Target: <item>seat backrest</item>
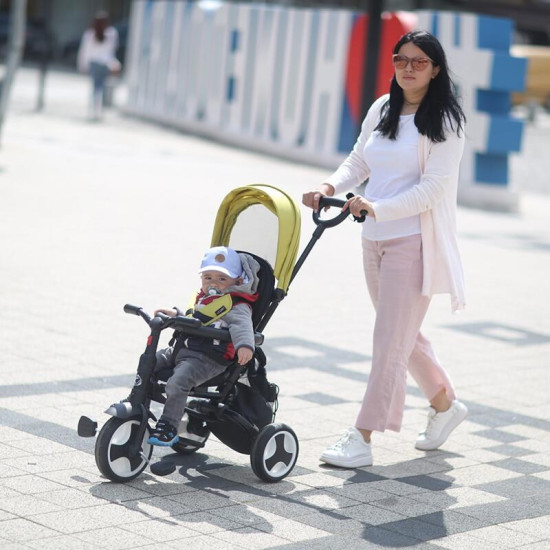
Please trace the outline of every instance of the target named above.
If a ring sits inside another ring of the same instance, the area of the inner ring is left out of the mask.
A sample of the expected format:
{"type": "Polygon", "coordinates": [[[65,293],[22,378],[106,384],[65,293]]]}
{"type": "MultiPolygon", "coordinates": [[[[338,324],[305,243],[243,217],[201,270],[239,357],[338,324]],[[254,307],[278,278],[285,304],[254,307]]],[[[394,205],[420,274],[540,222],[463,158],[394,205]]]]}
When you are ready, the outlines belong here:
{"type": "Polygon", "coordinates": [[[258,293],[258,300],[253,304],[252,311],[252,315],[253,327],[256,328],[264,315],[272,300],[275,287],[275,279],[273,269],[268,261],[252,253],[245,251],[238,251],[238,252],[247,254],[253,257],[260,265],[260,269],[258,274],[259,282],[257,291],[258,293]]]}

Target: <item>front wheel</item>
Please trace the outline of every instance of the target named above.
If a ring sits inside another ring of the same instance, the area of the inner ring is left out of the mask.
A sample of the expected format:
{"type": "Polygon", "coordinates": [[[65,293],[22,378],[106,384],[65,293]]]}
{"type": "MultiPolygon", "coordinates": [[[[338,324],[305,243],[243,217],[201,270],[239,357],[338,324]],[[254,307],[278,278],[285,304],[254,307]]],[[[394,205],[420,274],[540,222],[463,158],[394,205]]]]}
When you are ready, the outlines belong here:
{"type": "Polygon", "coordinates": [[[149,426],[146,427],[140,449],[143,455],[130,456],[130,447],[138,435],[140,420],[133,418],[124,419],[112,417],[103,426],[97,438],[95,448],[95,457],[98,468],[103,475],[112,481],[119,482],[125,482],[135,479],[144,471],[153,452],[153,447],[146,442],[149,436],[149,426]]]}
{"type": "Polygon", "coordinates": [[[250,458],[252,469],[255,474],[262,480],[270,483],[280,481],[290,473],[294,467],[297,460],[299,449],[298,439],[291,427],[283,423],[276,423],[265,426],[259,433],[253,443],[250,458]]]}

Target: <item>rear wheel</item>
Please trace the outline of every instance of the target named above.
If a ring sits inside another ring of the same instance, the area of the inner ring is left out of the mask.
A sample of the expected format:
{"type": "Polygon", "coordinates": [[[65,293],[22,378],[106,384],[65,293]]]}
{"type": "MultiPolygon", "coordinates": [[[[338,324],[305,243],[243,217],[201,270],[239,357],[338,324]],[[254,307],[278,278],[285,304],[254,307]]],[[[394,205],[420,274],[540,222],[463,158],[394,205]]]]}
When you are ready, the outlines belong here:
{"type": "Polygon", "coordinates": [[[179,441],[170,447],[179,454],[184,455],[194,454],[198,449],[203,447],[208,439],[210,432],[206,426],[206,424],[196,419],[189,419],[186,413],[178,428],[179,441]],[[191,443],[196,441],[196,444],[191,443]]]}
{"type": "Polygon", "coordinates": [[[291,427],[283,423],[276,423],[265,426],[259,433],[253,443],[250,458],[252,469],[257,476],[262,480],[268,482],[276,482],[281,480],[291,472],[296,463],[299,451],[299,446],[297,437],[291,427]]]}
{"type": "Polygon", "coordinates": [[[130,457],[130,446],[137,440],[140,422],[137,418],[124,419],[112,417],[103,426],[97,438],[95,448],[95,457],[98,468],[103,475],[112,481],[119,482],[125,482],[135,479],[144,471],[152,454],[153,448],[147,442],[149,435],[149,426],[146,427],[140,449],[144,456],[139,455],[130,457]]]}

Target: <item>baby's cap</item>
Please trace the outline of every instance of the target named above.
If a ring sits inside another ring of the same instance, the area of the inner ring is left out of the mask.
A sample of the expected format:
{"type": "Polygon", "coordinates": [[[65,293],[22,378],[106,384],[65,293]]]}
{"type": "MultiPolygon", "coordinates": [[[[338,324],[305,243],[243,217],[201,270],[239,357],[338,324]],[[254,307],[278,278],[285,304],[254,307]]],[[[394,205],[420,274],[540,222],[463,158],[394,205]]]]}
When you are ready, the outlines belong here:
{"type": "Polygon", "coordinates": [[[232,278],[237,278],[241,277],[243,270],[241,260],[238,253],[233,249],[223,246],[219,246],[208,249],[203,257],[200,268],[199,273],[202,273],[206,271],[218,271],[223,273],[232,278]]]}

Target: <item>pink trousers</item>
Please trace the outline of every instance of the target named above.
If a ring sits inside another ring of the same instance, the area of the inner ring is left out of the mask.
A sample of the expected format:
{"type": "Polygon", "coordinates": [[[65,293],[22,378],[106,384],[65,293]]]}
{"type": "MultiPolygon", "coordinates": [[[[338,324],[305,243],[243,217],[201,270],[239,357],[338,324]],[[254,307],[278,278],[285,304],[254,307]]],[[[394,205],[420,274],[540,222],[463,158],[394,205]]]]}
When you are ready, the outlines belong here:
{"type": "Polygon", "coordinates": [[[429,341],[419,332],[431,299],[421,294],[423,271],[421,234],[383,241],[371,241],[363,238],[363,258],[365,275],[369,292],[376,311],[376,316],[373,339],[372,367],[362,405],[355,426],[370,431],[400,430],[405,402],[408,370],[428,400],[432,399],[444,388],[450,400],[456,398],[452,382],[437,358],[429,341]]]}

